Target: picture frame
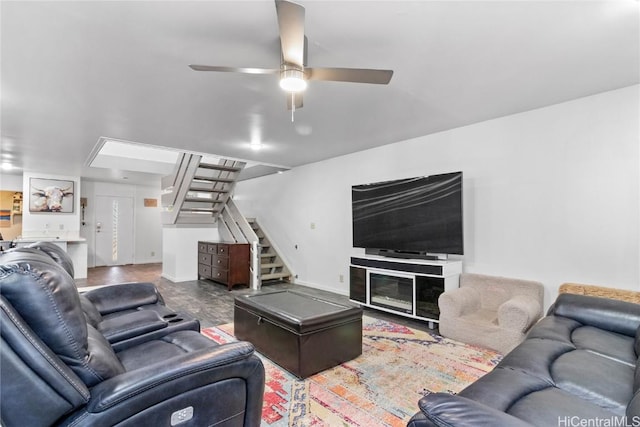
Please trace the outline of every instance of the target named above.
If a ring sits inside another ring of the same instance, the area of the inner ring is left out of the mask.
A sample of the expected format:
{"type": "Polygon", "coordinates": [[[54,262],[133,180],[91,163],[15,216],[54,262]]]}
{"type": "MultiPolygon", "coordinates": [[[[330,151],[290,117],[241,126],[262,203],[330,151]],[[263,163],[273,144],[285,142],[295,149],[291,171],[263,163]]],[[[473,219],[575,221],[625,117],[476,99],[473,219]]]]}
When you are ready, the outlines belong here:
{"type": "Polygon", "coordinates": [[[76,183],[72,180],[64,180],[40,178],[30,178],[29,193],[29,211],[32,213],[73,213],[75,204],[74,185],[76,183]]]}

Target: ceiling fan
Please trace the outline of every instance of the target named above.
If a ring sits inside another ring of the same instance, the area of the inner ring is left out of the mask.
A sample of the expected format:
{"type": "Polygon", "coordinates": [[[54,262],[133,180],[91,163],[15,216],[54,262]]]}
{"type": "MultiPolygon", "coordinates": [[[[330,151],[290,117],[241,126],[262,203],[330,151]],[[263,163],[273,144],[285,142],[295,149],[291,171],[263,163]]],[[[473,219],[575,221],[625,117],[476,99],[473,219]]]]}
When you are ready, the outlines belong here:
{"type": "Polygon", "coordinates": [[[306,67],[307,51],[307,39],[304,32],[305,18],[305,10],[303,6],[286,0],[275,0],[279,28],[281,47],[281,65],[279,69],[249,68],[222,66],[198,65],[192,64],[188,66],[197,71],[234,72],[249,74],[280,74],[280,87],[288,93],[287,100],[287,108],[292,111],[292,121],[294,109],[303,107],[302,92],[306,89],[308,80],[316,80],[379,84],[388,84],[393,74],[393,70],[342,68],[328,68],[306,67]]]}

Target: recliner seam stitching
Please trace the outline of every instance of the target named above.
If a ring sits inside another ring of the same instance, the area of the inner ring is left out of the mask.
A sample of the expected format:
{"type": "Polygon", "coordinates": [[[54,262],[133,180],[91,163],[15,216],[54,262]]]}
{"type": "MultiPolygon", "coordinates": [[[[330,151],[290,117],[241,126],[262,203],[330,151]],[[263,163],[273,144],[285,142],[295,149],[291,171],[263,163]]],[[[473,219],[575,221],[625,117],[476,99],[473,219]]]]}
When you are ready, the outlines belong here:
{"type": "Polygon", "coordinates": [[[11,313],[5,310],[3,310],[22,334],[32,345],[51,365],[62,376],[70,382],[74,387],[84,398],[89,399],[90,397],[90,393],[85,393],[83,389],[87,386],[83,383],[80,384],[72,378],[67,375],[64,371],[58,368],[57,364],[42,348],[39,344],[32,339],[24,327],[19,323],[17,318],[11,313]]]}

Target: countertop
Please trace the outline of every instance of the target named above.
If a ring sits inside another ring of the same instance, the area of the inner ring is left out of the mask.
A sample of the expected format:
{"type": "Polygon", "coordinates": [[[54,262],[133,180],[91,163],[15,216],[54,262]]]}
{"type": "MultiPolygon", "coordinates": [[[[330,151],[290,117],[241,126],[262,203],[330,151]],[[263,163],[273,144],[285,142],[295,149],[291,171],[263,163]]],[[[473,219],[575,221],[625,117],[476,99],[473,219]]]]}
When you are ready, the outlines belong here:
{"type": "Polygon", "coordinates": [[[41,241],[64,242],[70,243],[77,242],[86,242],[86,238],[75,237],[77,238],[69,237],[52,237],[48,236],[46,237],[40,236],[42,237],[26,237],[15,239],[15,243],[32,243],[41,241]]]}

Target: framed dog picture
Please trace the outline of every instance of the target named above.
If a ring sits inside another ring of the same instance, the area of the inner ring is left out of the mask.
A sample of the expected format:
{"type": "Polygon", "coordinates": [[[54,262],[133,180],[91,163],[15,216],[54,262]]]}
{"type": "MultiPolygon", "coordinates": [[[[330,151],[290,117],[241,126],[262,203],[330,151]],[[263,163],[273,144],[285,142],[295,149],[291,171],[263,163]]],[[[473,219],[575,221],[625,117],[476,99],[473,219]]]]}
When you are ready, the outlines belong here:
{"type": "Polygon", "coordinates": [[[29,212],[72,213],[74,210],[74,181],[34,178],[30,178],[29,199],[29,212]]]}

